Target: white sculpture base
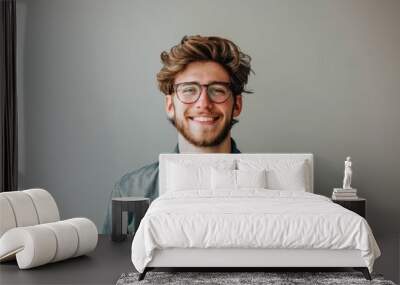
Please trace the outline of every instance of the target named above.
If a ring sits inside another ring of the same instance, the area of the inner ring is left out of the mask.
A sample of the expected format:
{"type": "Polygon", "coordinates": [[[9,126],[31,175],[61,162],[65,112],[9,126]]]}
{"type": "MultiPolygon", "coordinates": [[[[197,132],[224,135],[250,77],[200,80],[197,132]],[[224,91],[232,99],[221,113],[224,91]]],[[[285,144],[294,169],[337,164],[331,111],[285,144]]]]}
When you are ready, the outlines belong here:
{"type": "Polygon", "coordinates": [[[346,188],[348,189],[342,188],[334,188],[334,192],[341,192],[346,191],[357,192],[357,189],[355,188],[346,188]]]}
{"type": "Polygon", "coordinates": [[[335,200],[357,200],[358,198],[357,193],[357,189],[353,188],[348,189],[338,188],[334,188],[332,195],[332,199],[335,200]]]}

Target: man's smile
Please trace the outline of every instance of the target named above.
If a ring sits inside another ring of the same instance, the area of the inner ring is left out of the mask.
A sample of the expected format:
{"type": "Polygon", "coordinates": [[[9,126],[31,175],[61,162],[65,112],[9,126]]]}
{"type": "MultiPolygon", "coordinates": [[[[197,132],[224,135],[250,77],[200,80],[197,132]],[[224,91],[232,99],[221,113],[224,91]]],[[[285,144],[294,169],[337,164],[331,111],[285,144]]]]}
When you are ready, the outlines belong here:
{"type": "Polygon", "coordinates": [[[220,116],[188,116],[189,120],[195,123],[202,125],[213,125],[219,120],[220,116]]]}

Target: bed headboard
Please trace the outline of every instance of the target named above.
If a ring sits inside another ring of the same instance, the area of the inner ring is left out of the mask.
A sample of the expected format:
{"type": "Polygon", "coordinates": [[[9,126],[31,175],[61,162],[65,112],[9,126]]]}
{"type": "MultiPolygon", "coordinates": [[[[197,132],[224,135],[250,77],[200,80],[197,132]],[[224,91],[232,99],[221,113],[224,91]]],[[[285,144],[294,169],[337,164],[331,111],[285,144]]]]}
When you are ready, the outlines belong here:
{"type": "Polygon", "coordinates": [[[306,176],[305,178],[308,186],[305,191],[313,193],[313,186],[314,182],[313,171],[313,154],[309,153],[254,153],[226,154],[219,154],[215,153],[209,154],[175,154],[159,154],[159,195],[160,195],[166,192],[166,166],[168,161],[181,161],[187,159],[192,161],[197,159],[199,162],[212,163],[212,161],[220,160],[235,161],[241,159],[246,160],[259,160],[259,159],[275,161],[284,160],[304,160],[306,168],[306,176]]]}

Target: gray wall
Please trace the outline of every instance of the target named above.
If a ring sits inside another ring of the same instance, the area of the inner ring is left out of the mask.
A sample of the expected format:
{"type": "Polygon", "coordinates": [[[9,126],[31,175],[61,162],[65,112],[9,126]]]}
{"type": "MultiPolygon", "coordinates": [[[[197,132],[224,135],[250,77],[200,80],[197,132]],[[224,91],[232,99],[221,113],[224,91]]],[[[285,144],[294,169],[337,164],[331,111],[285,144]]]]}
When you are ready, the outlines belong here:
{"type": "Polygon", "coordinates": [[[107,201],[114,184],[122,174],[156,160],[159,153],[171,151],[176,142],[176,131],[167,123],[163,108],[164,100],[157,89],[155,75],[160,67],[159,53],[177,43],[186,34],[220,35],[231,39],[252,56],[256,75],[251,77],[249,87],[256,92],[244,98],[244,109],[239,122],[232,132],[242,152],[311,152],[315,154],[315,192],[329,196],[333,187],[341,186],[344,159],[348,154],[353,157],[354,173],[353,186],[359,188],[359,194],[368,199],[368,220],[383,251],[376,268],[394,280],[398,280],[399,264],[400,192],[398,187],[400,152],[400,55],[400,1],[353,0],[349,1],[144,1],[128,1],[84,0],[80,1],[42,0],[18,0],[18,61],[21,138],[20,176],[21,188],[40,187],[48,189],[57,201],[63,218],[85,216],[95,221],[98,226],[102,224],[107,201]]]}

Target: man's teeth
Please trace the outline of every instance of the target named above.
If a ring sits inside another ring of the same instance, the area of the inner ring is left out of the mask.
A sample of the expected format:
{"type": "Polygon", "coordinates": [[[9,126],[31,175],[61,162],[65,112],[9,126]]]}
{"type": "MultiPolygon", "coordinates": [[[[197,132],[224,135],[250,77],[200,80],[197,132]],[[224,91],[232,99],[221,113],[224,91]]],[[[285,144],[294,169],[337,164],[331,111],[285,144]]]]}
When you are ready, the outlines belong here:
{"type": "Polygon", "coordinates": [[[215,118],[213,117],[192,117],[193,120],[203,122],[213,121],[217,118],[215,116],[215,118]]]}

